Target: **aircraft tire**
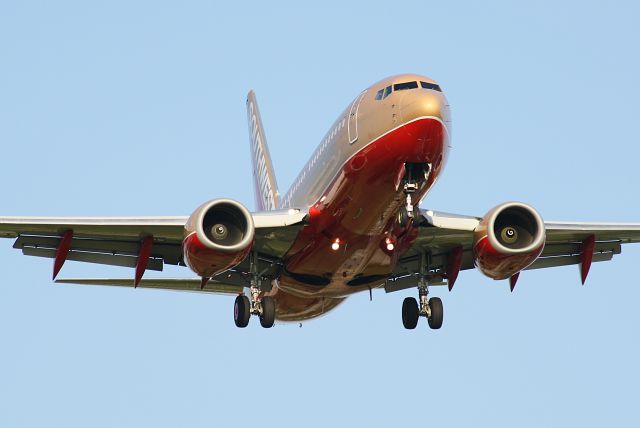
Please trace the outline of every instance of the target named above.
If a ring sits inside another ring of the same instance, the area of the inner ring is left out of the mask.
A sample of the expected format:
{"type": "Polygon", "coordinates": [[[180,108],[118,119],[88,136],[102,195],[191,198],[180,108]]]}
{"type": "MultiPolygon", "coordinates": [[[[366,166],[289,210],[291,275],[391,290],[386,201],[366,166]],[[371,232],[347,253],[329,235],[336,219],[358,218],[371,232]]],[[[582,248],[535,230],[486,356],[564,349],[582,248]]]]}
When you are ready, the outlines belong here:
{"type": "Polygon", "coordinates": [[[431,311],[431,315],[428,319],[428,324],[431,329],[440,329],[443,323],[443,305],[441,299],[437,297],[432,297],[434,298],[429,299],[429,306],[431,311]]]}
{"type": "Polygon", "coordinates": [[[236,297],[234,305],[234,321],[236,326],[240,328],[244,328],[248,325],[250,317],[250,302],[247,296],[243,295],[240,295],[236,297]]]}
{"type": "Polygon", "coordinates": [[[416,299],[412,297],[408,297],[404,299],[402,307],[402,318],[403,326],[407,329],[415,329],[417,325],[419,318],[419,309],[418,304],[416,299]]]}
{"type": "Polygon", "coordinates": [[[413,219],[410,217],[406,207],[403,207],[399,210],[397,218],[398,223],[402,228],[406,228],[412,221],[413,219]]]}
{"type": "Polygon", "coordinates": [[[262,314],[260,316],[260,323],[262,327],[266,328],[270,328],[274,325],[275,319],[275,302],[273,298],[274,297],[266,296],[261,299],[262,310],[262,314]]]}

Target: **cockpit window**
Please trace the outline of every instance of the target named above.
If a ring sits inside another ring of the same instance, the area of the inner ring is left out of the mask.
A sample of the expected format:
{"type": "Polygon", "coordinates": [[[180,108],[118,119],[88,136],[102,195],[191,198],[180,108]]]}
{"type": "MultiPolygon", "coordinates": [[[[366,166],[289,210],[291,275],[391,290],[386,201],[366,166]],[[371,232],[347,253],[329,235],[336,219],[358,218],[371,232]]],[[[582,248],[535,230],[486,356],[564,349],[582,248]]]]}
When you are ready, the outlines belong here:
{"type": "Polygon", "coordinates": [[[380,90],[376,93],[375,100],[381,100],[383,98],[384,88],[380,90]]]}
{"type": "Polygon", "coordinates": [[[407,82],[395,84],[393,86],[394,91],[405,90],[413,89],[418,88],[418,83],[415,81],[410,81],[412,82],[407,82]]]}
{"type": "Polygon", "coordinates": [[[392,92],[392,88],[391,86],[387,86],[385,89],[383,98],[385,98],[392,92]]]}
{"type": "Polygon", "coordinates": [[[434,90],[439,92],[443,92],[442,91],[439,85],[422,81],[420,83],[422,88],[434,90]]]}

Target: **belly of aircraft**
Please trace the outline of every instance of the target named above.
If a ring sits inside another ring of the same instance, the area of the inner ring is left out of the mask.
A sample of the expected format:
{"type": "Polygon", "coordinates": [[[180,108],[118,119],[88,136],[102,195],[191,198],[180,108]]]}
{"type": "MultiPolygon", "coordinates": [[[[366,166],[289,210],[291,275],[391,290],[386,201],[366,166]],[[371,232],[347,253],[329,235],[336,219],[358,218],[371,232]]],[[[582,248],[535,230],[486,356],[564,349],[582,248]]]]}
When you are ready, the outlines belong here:
{"type": "Polygon", "coordinates": [[[428,180],[422,184],[414,196],[416,203],[425,195],[439,174],[446,144],[444,131],[440,122],[433,120],[423,120],[410,123],[369,144],[344,164],[334,180],[328,186],[322,198],[310,208],[309,224],[304,227],[284,259],[283,271],[278,282],[278,288],[288,294],[308,298],[317,297],[340,298],[356,292],[383,285],[385,280],[393,271],[400,255],[409,248],[415,236],[410,229],[401,227],[397,220],[397,214],[405,204],[405,196],[402,189],[398,189],[398,173],[406,162],[432,164],[432,170],[428,180]],[[388,241],[393,243],[393,251],[387,248],[388,241]]]}

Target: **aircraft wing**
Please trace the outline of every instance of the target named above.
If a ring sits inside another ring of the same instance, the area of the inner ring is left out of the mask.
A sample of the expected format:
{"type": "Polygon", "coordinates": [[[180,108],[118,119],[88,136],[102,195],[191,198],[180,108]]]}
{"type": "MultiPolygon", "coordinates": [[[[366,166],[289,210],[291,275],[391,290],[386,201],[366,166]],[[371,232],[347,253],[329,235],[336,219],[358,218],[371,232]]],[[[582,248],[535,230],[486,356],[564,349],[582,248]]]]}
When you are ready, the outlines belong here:
{"type": "MultiPolygon", "coordinates": [[[[451,253],[457,246],[462,248],[462,261],[460,270],[474,269],[474,263],[472,251],[474,232],[480,221],[479,217],[465,216],[425,210],[422,214],[422,219],[417,239],[409,250],[399,261],[393,278],[386,283],[385,287],[388,292],[415,286],[415,273],[419,272],[422,256],[426,253],[426,269],[433,274],[435,278],[445,278],[451,253]]],[[[621,252],[622,244],[640,242],[640,223],[599,223],[557,222],[545,222],[546,238],[544,250],[538,259],[525,270],[580,264],[584,240],[594,236],[593,255],[592,262],[608,261],[621,252]]],[[[446,285],[447,281],[443,279],[434,283],[434,285],[446,285]]]]}
{"type": "MultiPolygon", "coordinates": [[[[184,238],[184,227],[189,217],[183,216],[175,217],[84,217],[80,218],[0,217],[0,237],[15,239],[13,247],[21,250],[26,255],[50,258],[55,259],[57,250],[66,238],[68,247],[67,260],[118,266],[136,267],[143,243],[146,238],[151,240],[151,248],[146,269],[159,271],[163,269],[164,264],[183,265],[181,244],[184,238]]],[[[260,258],[271,262],[279,260],[288,250],[305,220],[307,212],[299,210],[273,211],[252,213],[256,231],[254,247],[260,258]]],[[[157,281],[143,285],[155,288],[169,288],[170,281],[161,284],[157,281]]],[[[242,264],[236,268],[238,272],[249,269],[242,264]]],[[[185,282],[177,289],[189,288],[185,282]]],[[[54,278],[59,269],[54,266],[54,278]]],[[[214,282],[209,288],[213,290],[214,282]]]]}
{"type": "MultiPolygon", "coordinates": [[[[160,278],[142,279],[137,287],[142,288],[182,291],[222,294],[241,294],[246,284],[227,280],[224,276],[220,280],[214,279],[209,280],[206,284],[202,284],[201,278],[160,278]]],[[[65,284],[90,285],[126,287],[135,287],[131,279],[126,279],[94,278],[90,279],[84,278],[70,278],[56,280],[56,283],[65,284]]]]}

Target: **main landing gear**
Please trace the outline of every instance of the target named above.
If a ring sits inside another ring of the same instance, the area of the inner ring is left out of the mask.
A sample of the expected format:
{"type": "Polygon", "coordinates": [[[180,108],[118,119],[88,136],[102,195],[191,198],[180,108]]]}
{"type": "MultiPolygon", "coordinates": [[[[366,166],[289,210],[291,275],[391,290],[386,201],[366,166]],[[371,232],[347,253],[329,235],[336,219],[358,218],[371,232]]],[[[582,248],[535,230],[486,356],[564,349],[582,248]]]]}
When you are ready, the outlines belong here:
{"type": "Polygon", "coordinates": [[[437,297],[428,298],[428,282],[426,272],[426,253],[421,255],[421,264],[418,282],[418,291],[419,299],[417,300],[411,296],[404,299],[402,307],[402,320],[403,324],[406,329],[415,329],[417,325],[420,316],[426,317],[430,328],[433,329],[441,329],[443,322],[443,305],[441,299],[437,297]]]}
{"type": "Polygon", "coordinates": [[[417,325],[420,316],[423,316],[427,318],[428,324],[431,329],[440,329],[443,322],[443,305],[441,299],[437,297],[434,297],[427,300],[426,295],[420,297],[420,304],[414,297],[408,297],[404,299],[402,307],[402,320],[403,324],[406,329],[415,329],[417,325]]]}
{"type": "Polygon", "coordinates": [[[428,299],[428,287],[426,281],[422,280],[423,284],[418,286],[419,297],[419,301],[412,297],[408,297],[404,299],[402,307],[402,320],[403,324],[406,329],[415,329],[417,325],[420,315],[427,318],[428,324],[431,329],[440,329],[443,323],[443,305],[441,299],[436,297],[428,299]]]}
{"type": "Polygon", "coordinates": [[[261,326],[265,328],[270,328],[274,325],[275,319],[275,300],[269,296],[265,296],[258,300],[251,301],[246,295],[240,295],[236,297],[234,308],[234,321],[236,326],[242,328],[246,327],[248,324],[252,314],[259,316],[261,326]]]}
{"type": "Polygon", "coordinates": [[[250,291],[251,299],[243,294],[236,297],[234,305],[234,321],[236,326],[242,328],[247,326],[252,314],[258,316],[262,327],[266,328],[270,328],[274,325],[276,313],[276,307],[274,298],[270,296],[261,296],[261,275],[257,273],[257,258],[255,254],[251,252],[250,257],[250,264],[251,276],[250,291]]]}

